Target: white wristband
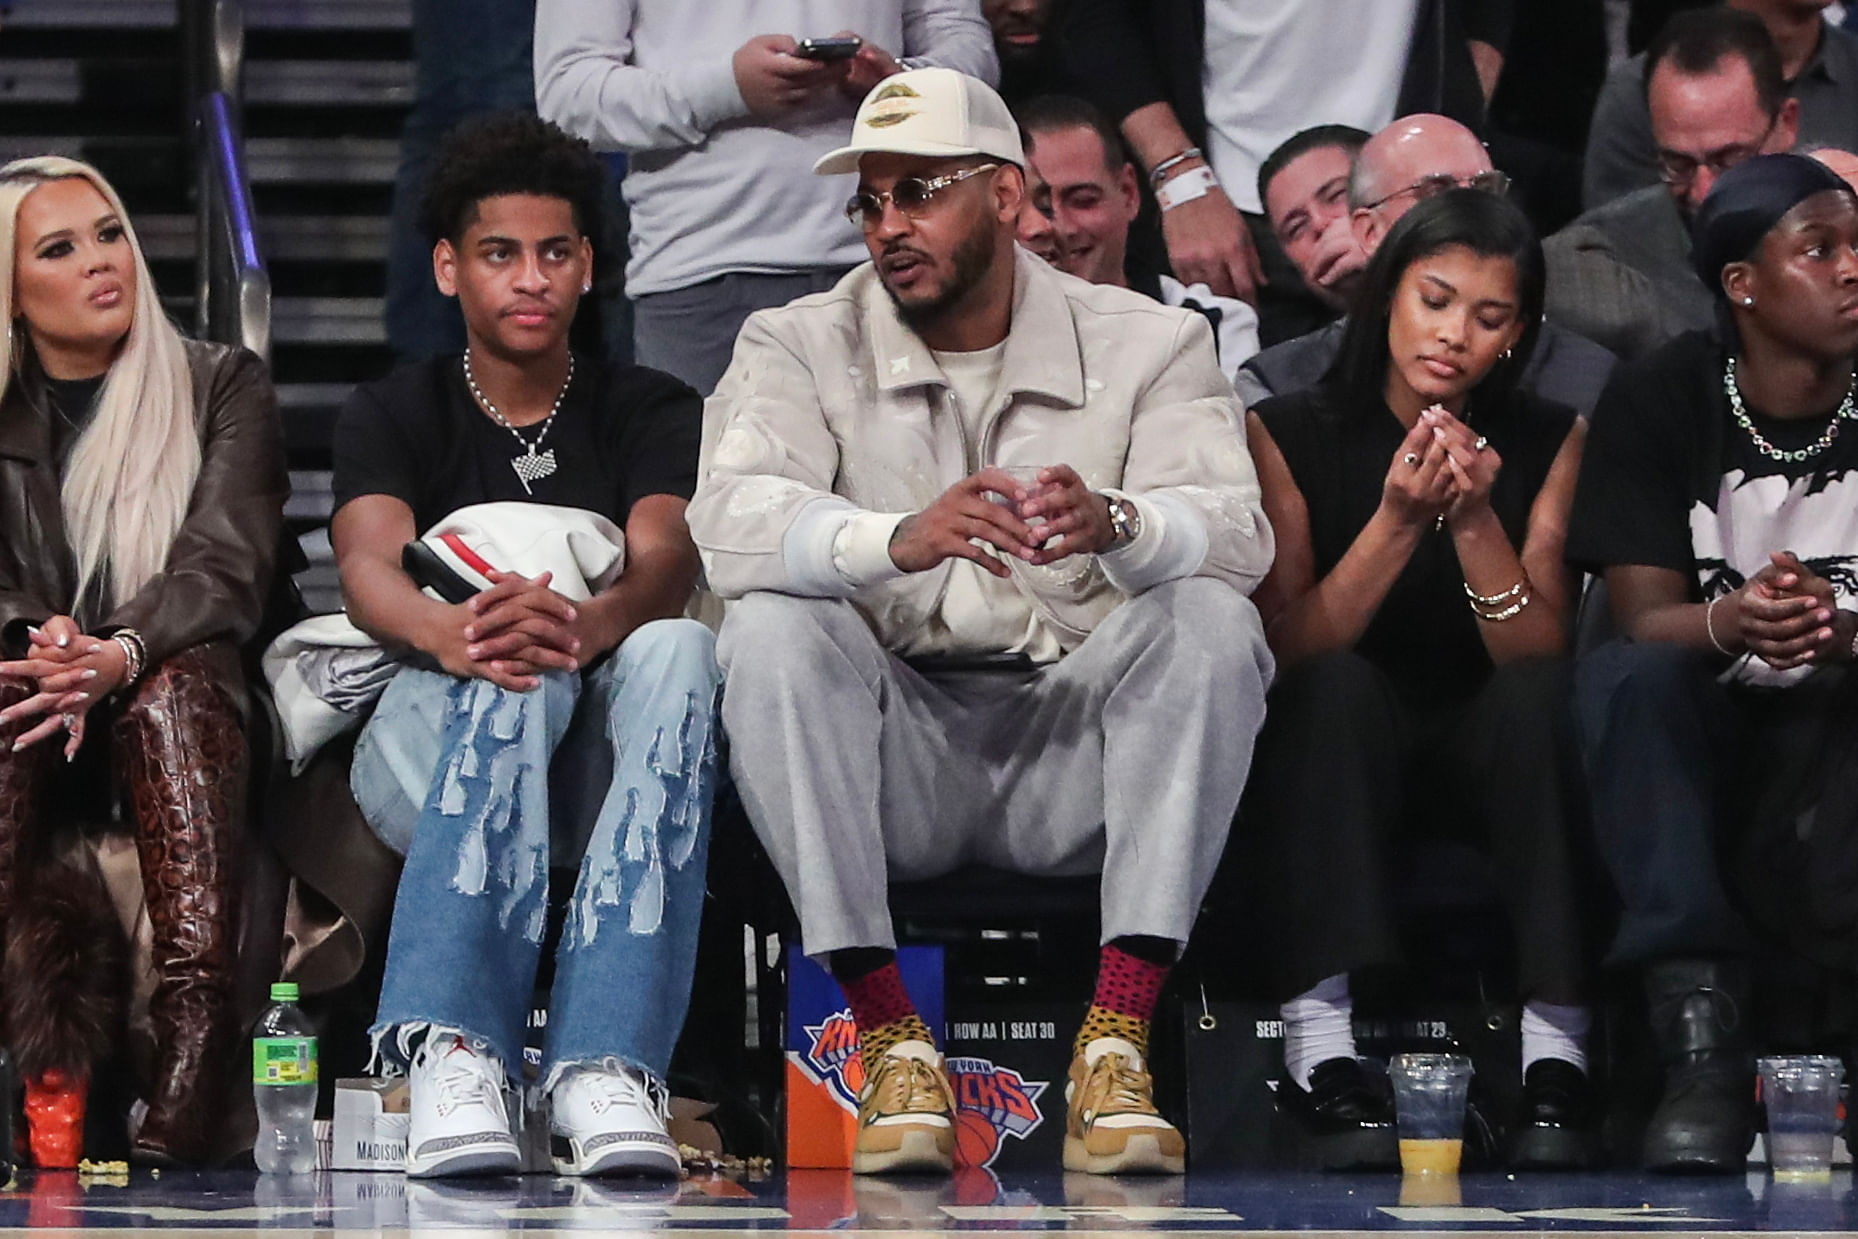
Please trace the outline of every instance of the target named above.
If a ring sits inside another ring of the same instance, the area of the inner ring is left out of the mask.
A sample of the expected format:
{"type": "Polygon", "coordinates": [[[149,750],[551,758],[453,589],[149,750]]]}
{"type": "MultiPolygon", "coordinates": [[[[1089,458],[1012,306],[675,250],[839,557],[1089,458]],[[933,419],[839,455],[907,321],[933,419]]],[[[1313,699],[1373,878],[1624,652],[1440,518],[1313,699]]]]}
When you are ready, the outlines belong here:
{"type": "Polygon", "coordinates": [[[1209,167],[1201,166],[1179,174],[1165,182],[1156,189],[1156,198],[1161,209],[1165,212],[1185,203],[1202,197],[1219,184],[1213,172],[1209,167]]]}

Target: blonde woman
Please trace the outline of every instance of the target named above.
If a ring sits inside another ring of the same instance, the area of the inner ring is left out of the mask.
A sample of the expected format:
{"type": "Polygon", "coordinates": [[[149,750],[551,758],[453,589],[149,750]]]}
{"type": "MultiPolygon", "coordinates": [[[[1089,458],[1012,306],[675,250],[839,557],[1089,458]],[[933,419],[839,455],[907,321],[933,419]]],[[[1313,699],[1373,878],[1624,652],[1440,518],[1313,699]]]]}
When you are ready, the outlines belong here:
{"type": "Polygon", "coordinates": [[[135,834],[152,929],[156,981],[148,1008],[155,1053],[134,1148],[142,1160],[188,1164],[206,1159],[221,1116],[217,1087],[238,1044],[230,1001],[237,894],[232,863],[248,762],[239,646],[254,635],[269,585],[288,484],[273,392],[261,361],[250,353],[183,339],[166,317],[120,198],[94,168],[68,159],[37,157],[0,166],[0,395],[0,921],[10,931],[8,982],[0,1001],[6,1036],[30,1081],[52,1070],[84,1078],[89,1027],[61,1027],[70,997],[24,984],[44,973],[15,965],[28,936],[26,909],[44,885],[25,876],[73,783],[111,786],[135,834]]]}

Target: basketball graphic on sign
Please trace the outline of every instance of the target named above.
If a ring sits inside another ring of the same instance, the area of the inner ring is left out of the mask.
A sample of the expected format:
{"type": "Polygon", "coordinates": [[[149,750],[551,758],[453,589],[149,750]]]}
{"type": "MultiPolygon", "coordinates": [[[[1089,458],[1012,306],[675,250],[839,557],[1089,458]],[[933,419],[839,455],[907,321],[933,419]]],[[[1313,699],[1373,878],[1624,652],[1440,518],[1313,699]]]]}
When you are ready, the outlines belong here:
{"type": "Polygon", "coordinates": [[[1019,1072],[983,1058],[955,1056],[947,1058],[945,1064],[956,1102],[956,1161],[959,1166],[986,1167],[993,1163],[1006,1136],[1023,1139],[1039,1127],[1044,1118],[1037,1101],[1047,1087],[1046,1082],[1024,1080],[1019,1072]]]}
{"type": "Polygon", "coordinates": [[[956,1165],[971,1167],[987,1167],[998,1153],[1001,1134],[988,1117],[976,1111],[964,1109],[958,1112],[956,1124],[956,1165]]]}

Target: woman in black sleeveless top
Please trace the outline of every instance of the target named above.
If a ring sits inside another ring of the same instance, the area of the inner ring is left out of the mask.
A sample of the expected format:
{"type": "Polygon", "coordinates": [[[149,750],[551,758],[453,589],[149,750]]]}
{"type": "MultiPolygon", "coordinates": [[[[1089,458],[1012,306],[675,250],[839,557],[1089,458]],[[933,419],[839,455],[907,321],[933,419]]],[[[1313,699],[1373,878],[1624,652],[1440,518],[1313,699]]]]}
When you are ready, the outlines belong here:
{"type": "Polygon", "coordinates": [[[1247,420],[1278,547],[1277,565],[1257,596],[1280,664],[1243,814],[1266,910],[1277,933],[1288,1074],[1279,1102],[1309,1130],[1332,1168],[1396,1162],[1390,1101],[1357,1063],[1350,1027],[1349,973],[1398,960],[1393,892],[1412,864],[1404,839],[1421,832],[1471,838],[1488,852],[1515,930],[1524,1018],[1525,1103],[1509,1134],[1512,1165],[1555,1168],[1590,1162],[1594,1131],[1585,1060],[1584,958],[1571,838],[1583,822],[1568,717],[1568,635],[1577,587],[1561,556],[1582,436],[1573,411],[1516,390],[1542,315],[1542,251],[1519,210],[1489,193],[1460,189],[1419,204],[1400,221],[1374,256],[1335,367],[1315,390],[1264,401],[1247,420]]]}

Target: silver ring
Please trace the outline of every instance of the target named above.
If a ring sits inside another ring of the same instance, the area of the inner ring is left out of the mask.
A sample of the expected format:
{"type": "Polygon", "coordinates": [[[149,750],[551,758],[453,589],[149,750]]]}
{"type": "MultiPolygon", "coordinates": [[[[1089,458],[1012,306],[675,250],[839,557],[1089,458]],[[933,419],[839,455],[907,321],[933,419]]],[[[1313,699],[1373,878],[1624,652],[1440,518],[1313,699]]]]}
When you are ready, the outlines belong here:
{"type": "Polygon", "coordinates": [[[76,720],[76,715],[69,713],[61,714],[61,719],[65,730],[68,732],[75,730],[76,720]]]}
{"type": "Polygon", "coordinates": [[[1489,441],[1487,437],[1479,436],[1474,442],[1473,446],[1475,451],[1481,452],[1487,449],[1489,445],[1489,441]]]}
{"type": "Polygon", "coordinates": [[[1420,463],[1421,458],[1417,453],[1408,452],[1403,455],[1402,462],[1411,467],[1417,467],[1420,463]]]}

